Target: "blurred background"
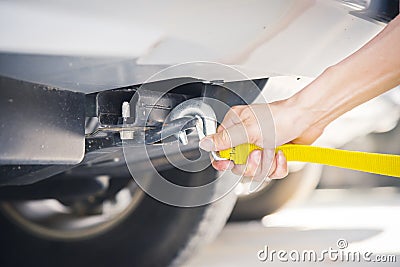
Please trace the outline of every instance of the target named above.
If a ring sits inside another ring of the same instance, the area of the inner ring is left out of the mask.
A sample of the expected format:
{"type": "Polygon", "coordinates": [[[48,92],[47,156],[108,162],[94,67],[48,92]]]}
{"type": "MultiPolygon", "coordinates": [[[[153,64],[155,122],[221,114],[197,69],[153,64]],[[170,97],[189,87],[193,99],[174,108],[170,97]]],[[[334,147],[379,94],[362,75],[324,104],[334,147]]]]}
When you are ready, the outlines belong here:
{"type": "MultiPolygon", "coordinates": [[[[30,147],[20,151],[26,161],[0,166],[3,197],[0,204],[0,266],[166,266],[171,263],[191,267],[252,266],[290,264],[259,261],[256,254],[266,246],[274,250],[325,250],[331,247],[336,248],[339,238],[347,241],[349,251],[369,251],[375,254],[396,255],[396,263],[381,263],[385,266],[400,266],[400,250],[397,240],[400,236],[400,179],[311,164],[291,163],[289,176],[279,181],[274,180],[253,195],[246,194],[246,182],[240,183],[235,192],[212,204],[191,209],[166,205],[145,194],[132,180],[123,153],[112,152],[121,144],[113,143],[107,148],[101,144],[121,138],[118,131],[96,135],[99,125],[113,128],[125,119],[121,111],[121,104],[132,100],[132,92],[154,74],[176,64],[198,61],[208,61],[226,64],[245,73],[249,80],[260,80],[260,102],[271,102],[289,97],[308,84],[326,68],[335,64],[358,49],[379,32],[399,11],[398,0],[355,0],[185,1],[100,1],[0,0],[0,78],[4,81],[0,89],[0,108],[10,107],[0,112],[0,125],[27,125],[40,119],[39,124],[52,124],[44,114],[55,114],[55,122],[68,110],[72,121],[80,114],[86,121],[80,127],[79,151],[86,151],[85,159],[71,170],[62,166],[65,162],[53,162],[60,145],[65,144],[64,151],[73,150],[62,134],[55,150],[44,145],[61,130],[39,135],[41,141],[34,141],[23,127],[12,128],[8,136],[2,128],[0,135],[0,152],[8,145],[15,152],[17,134],[41,154],[44,147],[55,167],[48,162],[25,157],[30,147]],[[80,94],[82,104],[72,101],[66,106],[77,106],[55,112],[45,109],[60,101],[43,97],[32,110],[26,109],[35,98],[17,96],[21,81],[30,83],[28,91],[47,92],[49,86],[80,94]],[[29,163],[53,170],[61,165],[60,170],[42,177],[30,169],[29,163]],[[25,175],[44,182],[25,186],[10,184],[16,178],[26,179],[25,175]],[[111,122],[100,125],[101,107],[110,108],[111,122]],[[217,236],[222,227],[222,233],[209,245],[201,247],[217,236]],[[92,159],[106,152],[105,159],[92,159]],[[15,88],[7,84],[15,78],[15,88]],[[91,150],[93,140],[100,145],[91,150]],[[86,105],[87,113],[79,109],[86,105]],[[12,113],[18,119],[8,119],[12,113]],[[12,109],[19,102],[19,109],[12,109]]],[[[356,108],[331,124],[315,145],[361,151],[400,154],[400,89],[397,88],[356,108]]],[[[187,99],[207,93],[206,86],[212,86],[211,94],[220,96],[233,105],[242,104],[226,97],[223,86],[209,84],[210,80],[187,85],[166,110],[187,99]]],[[[162,175],[191,186],[208,179],[217,180],[218,174],[212,168],[196,173],[188,173],[169,164],[162,175]]],[[[159,89],[170,81],[161,79],[155,86],[159,89]]],[[[241,81],[235,81],[239,90],[248,91],[241,81]]],[[[342,262],[324,261],[324,265],[342,265],[342,262]]],[[[193,194],[187,193],[182,199],[191,198],[193,194]]],[[[360,267],[365,263],[349,263],[360,267]]],[[[309,261],[298,266],[310,266],[309,261]]]]}
{"type": "MultiPolygon", "coordinates": [[[[395,255],[396,262],[373,263],[374,265],[389,266],[399,266],[400,254],[397,238],[400,238],[400,230],[398,226],[400,222],[400,179],[331,167],[323,165],[321,179],[316,189],[306,197],[290,202],[274,214],[268,215],[259,220],[254,220],[246,222],[229,222],[218,239],[203,250],[187,265],[191,267],[206,266],[218,267],[231,266],[287,265],[291,263],[277,261],[271,262],[260,262],[257,257],[257,252],[267,245],[270,250],[315,250],[317,253],[330,247],[337,249],[337,239],[345,239],[348,243],[348,251],[368,251],[376,254],[389,255],[395,255]]],[[[373,151],[387,153],[400,154],[400,123],[394,129],[385,133],[374,133],[357,138],[341,147],[343,149],[373,151]]],[[[350,266],[363,266],[366,262],[334,262],[327,260],[318,265],[329,266],[343,265],[350,266]]],[[[310,262],[296,263],[297,266],[308,266],[318,264],[310,262]]]]}

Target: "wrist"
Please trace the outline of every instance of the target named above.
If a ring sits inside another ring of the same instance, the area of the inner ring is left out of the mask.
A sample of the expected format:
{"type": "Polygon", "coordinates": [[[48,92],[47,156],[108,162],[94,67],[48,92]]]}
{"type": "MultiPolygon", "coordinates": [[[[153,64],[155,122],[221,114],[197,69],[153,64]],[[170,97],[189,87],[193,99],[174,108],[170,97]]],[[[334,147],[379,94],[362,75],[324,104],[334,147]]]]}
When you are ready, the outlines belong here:
{"type": "Polygon", "coordinates": [[[296,98],[292,97],[287,99],[279,101],[274,102],[269,104],[273,117],[275,125],[275,135],[276,139],[275,142],[277,146],[287,143],[297,138],[309,128],[312,124],[310,118],[308,118],[306,110],[303,110],[301,103],[298,103],[296,98]]]}
{"type": "Polygon", "coordinates": [[[314,110],[310,109],[308,104],[304,101],[297,95],[295,95],[285,100],[283,104],[285,109],[288,111],[288,114],[291,118],[292,123],[291,128],[295,138],[296,138],[318,122],[318,114],[314,110]]]}
{"type": "Polygon", "coordinates": [[[340,67],[336,65],[328,68],[316,79],[302,90],[288,99],[287,100],[287,105],[292,107],[292,112],[297,115],[297,122],[304,126],[300,129],[304,131],[311,127],[323,130],[327,125],[337,118],[336,112],[341,104],[346,98],[340,94],[336,94],[338,88],[343,88],[343,85],[338,77],[342,76],[337,74],[341,72],[340,67]]]}

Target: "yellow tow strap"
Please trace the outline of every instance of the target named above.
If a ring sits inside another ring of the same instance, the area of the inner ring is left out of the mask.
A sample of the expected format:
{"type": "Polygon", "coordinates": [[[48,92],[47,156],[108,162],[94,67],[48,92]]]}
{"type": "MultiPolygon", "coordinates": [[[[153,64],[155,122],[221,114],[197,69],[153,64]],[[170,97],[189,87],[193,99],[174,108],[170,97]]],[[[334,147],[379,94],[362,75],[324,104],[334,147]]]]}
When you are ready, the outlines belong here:
{"type": "MultiPolygon", "coordinates": [[[[377,174],[396,177],[400,177],[400,156],[398,155],[385,154],[351,151],[313,146],[292,144],[286,144],[276,148],[276,151],[281,150],[288,161],[295,161],[315,163],[338,167],[377,174]]],[[[233,148],[227,149],[219,152],[220,157],[234,161],[235,164],[246,164],[248,155],[255,149],[263,149],[255,145],[246,143],[248,144],[242,144],[233,148]]]]}

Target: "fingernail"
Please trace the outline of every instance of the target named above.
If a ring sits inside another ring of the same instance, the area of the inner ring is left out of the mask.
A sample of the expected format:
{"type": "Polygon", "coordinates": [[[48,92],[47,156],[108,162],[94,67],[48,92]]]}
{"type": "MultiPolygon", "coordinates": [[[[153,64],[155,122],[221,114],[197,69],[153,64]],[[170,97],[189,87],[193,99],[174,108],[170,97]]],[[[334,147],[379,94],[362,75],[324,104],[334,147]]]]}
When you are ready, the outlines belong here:
{"type": "Polygon", "coordinates": [[[285,157],[284,154],[280,149],[278,152],[278,164],[284,164],[285,160],[284,161],[285,157]]]}
{"type": "Polygon", "coordinates": [[[251,159],[255,162],[257,166],[260,164],[261,160],[261,150],[256,150],[252,152],[251,155],[251,159]]]}
{"type": "Polygon", "coordinates": [[[278,170],[276,174],[276,178],[282,178],[288,175],[288,169],[286,164],[285,163],[285,156],[283,152],[279,150],[277,154],[278,154],[278,159],[277,159],[279,168],[278,166],[277,170],[278,170]]]}
{"type": "Polygon", "coordinates": [[[212,151],[214,148],[214,144],[212,139],[207,137],[206,137],[201,140],[200,139],[199,146],[200,148],[206,151],[212,151]]]}

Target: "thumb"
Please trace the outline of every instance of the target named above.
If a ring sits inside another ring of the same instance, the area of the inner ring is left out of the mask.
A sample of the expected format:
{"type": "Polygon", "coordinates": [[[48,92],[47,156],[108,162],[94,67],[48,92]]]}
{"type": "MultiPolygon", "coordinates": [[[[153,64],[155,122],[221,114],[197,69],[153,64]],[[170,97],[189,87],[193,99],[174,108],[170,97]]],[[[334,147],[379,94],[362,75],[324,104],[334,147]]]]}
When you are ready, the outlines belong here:
{"type": "Polygon", "coordinates": [[[226,149],[245,143],[249,142],[247,134],[244,126],[238,124],[214,134],[206,137],[201,140],[199,144],[200,148],[207,151],[218,151],[226,149]]]}

